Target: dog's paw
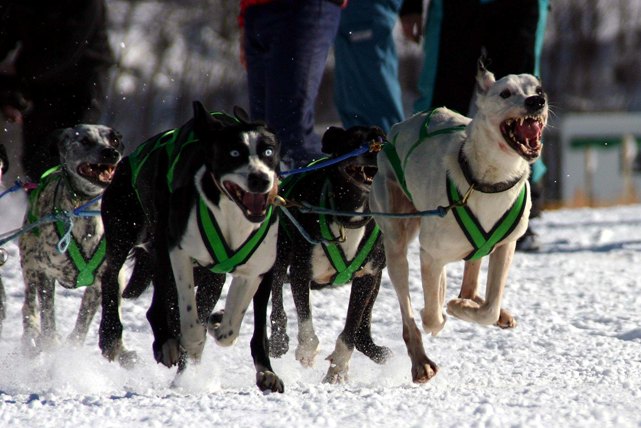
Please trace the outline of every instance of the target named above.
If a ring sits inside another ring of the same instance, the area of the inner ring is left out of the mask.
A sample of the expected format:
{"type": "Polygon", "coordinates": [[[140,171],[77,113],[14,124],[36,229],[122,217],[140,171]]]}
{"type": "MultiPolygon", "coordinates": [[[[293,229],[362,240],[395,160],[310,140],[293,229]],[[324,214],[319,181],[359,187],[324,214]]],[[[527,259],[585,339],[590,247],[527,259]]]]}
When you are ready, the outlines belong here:
{"type": "Polygon", "coordinates": [[[330,366],[329,370],[322,381],[323,383],[334,384],[343,384],[349,382],[349,376],[347,370],[342,371],[337,369],[338,368],[330,366]]]}
{"type": "Polygon", "coordinates": [[[424,331],[433,335],[433,336],[437,336],[444,327],[446,322],[447,318],[440,310],[435,314],[428,313],[424,308],[420,312],[424,331]]]}
{"type": "Polygon", "coordinates": [[[355,345],[356,349],[372,360],[374,362],[378,364],[384,364],[393,354],[390,348],[376,345],[370,337],[365,340],[359,341],[361,340],[356,341],[355,345]]]}
{"type": "Polygon", "coordinates": [[[515,328],[517,325],[516,319],[513,316],[509,311],[505,309],[501,309],[498,322],[496,324],[499,328],[506,329],[515,328]]]}
{"type": "Polygon", "coordinates": [[[447,307],[447,312],[451,315],[457,318],[465,321],[477,323],[483,325],[492,325],[497,323],[499,319],[499,312],[484,304],[480,306],[475,300],[457,298],[448,302],[447,307]]]}
{"type": "Polygon", "coordinates": [[[296,360],[300,362],[303,367],[313,367],[315,362],[315,358],[319,351],[319,339],[315,336],[303,342],[300,342],[295,352],[295,356],[296,360]]]}
{"type": "Polygon", "coordinates": [[[29,358],[34,358],[42,352],[42,346],[41,348],[40,337],[38,333],[32,332],[31,333],[27,332],[22,336],[21,343],[21,348],[23,355],[29,358]]]}
{"type": "Polygon", "coordinates": [[[212,313],[209,318],[207,324],[207,331],[215,340],[218,345],[226,347],[234,345],[238,338],[238,333],[233,331],[230,327],[225,329],[222,323],[224,311],[224,309],[215,313],[212,313]]]}
{"type": "Polygon", "coordinates": [[[274,372],[270,371],[260,371],[256,373],[256,384],[259,389],[264,392],[275,392],[284,393],[284,383],[274,372]]]}
{"type": "Polygon", "coordinates": [[[286,333],[278,332],[273,332],[269,340],[269,352],[271,357],[276,358],[280,358],[288,352],[289,348],[289,337],[286,333]]]}
{"type": "Polygon", "coordinates": [[[154,343],[154,357],[157,363],[160,363],[164,365],[169,368],[173,367],[174,365],[178,364],[182,351],[180,347],[180,342],[175,338],[170,338],[157,347],[154,343]]]}
{"type": "Polygon", "coordinates": [[[436,375],[438,371],[438,366],[432,361],[428,358],[424,359],[426,360],[412,365],[412,378],[414,383],[426,383],[436,375]]]}

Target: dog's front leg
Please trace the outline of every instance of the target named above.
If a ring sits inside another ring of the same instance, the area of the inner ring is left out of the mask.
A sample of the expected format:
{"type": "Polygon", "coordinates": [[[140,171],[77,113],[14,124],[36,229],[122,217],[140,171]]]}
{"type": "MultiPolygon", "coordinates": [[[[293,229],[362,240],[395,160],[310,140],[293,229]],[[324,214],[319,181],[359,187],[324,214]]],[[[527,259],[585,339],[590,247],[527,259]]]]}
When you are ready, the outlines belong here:
{"type": "Polygon", "coordinates": [[[327,358],[331,363],[323,382],[332,384],[346,382],[348,378],[349,363],[355,346],[375,362],[382,364],[391,354],[391,349],[384,347],[378,346],[372,341],[370,327],[371,311],[378,292],[382,271],[374,275],[366,275],[353,278],[346,320],[344,328],[336,341],[335,349],[327,358]]]}
{"type": "Polygon", "coordinates": [[[38,310],[37,293],[38,284],[46,279],[46,275],[26,267],[23,272],[25,289],[24,292],[24,299],[22,309],[22,317],[23,329],[22,344],[23,352],[28,355],[34,355],[40,351],[40,318],[38,310]]]}
{"type": "Polygon", "coordinates": [[[515,248],[515,242],[510,242],[502,245],[497,246],[490,256],[487,279],[485,300],[479,298],[474,300],[464,299],[454,299],[448,303],[448,312],[454,316],[461,319],[485,325],[498,324],[501,326],[510,327],[515,326],[515,322],[509,311],[501,310],[500,306],[504,289],[515,248]],[[501,324],[499,321],[501,315],[504,317],[501,324]]]}
{"type": "Polygon", "coordinates": [[[478,287],[478,280],[482,263],[482,259],[476,259],[474,260],[467,260],[464,264],[464,271],[461,289],[459,294],[459,298],[473,300],[478,302],[479,297],[477,293],[478,287]]]}
{"type": "Polygon", "coordinates": [[[191,259],[185,252],[176,247],[170,251],[170,257],[172,269],[175,281],[178,300],[178,305],[180,317],[180,343],[190,358],[196,361],[200,360],[205,343],[205,338],[206,334],[204,326],[199,322],[194,281],[193,266],[191,259]]]}
{"type": "Polygon", "coordinates": [[[393,284],[398,298],[402,317],[403,329],[403,336],[412,364],[412,378],[415,383],[424,383],[428,381],[437,373],[438,369],[435,363],[428,358],[424,349],[421,332],[417,327],[413,313],[408,283],[409,269],[407,258],[407,243],[403,245],[385,235],[385,240],[384,244],[386,256],[388,261],[388,273],[393,284]]]}
{"type": "Polygon", "coordinates": [[[240,327],[246,311],[262,279],[262,274],[258,277],[247,278],[238,276],[233,278],[227,296],[224,310],[221,317],[221,313],[214,313],[210,318],[208,324],[208,331],[215,339],[218,344],[222,346],[230,346],[235,343],[239,335],[240,327]]]}
{"type": "Polygon", "coordinates": [[[443,313],[444,296],[446,287],[446,275],[444,266],[436,261],[425,250],[421,248],[421,274],[424,298],[424,306],[421,315],[424,331],[435,336],[441,331],[445,324],[446,318],[443,313]]]}
{"type": "Polygon", "coordinates": [[[272,368],[269,356],[269,349],[270,345],[267,338],[266,317],[267,307],[273,281],[274,270],[266,273],[256,293],[253,298],[254,312],[254,332],[250,342],[251,351],[256,371],[256,384],[261,391],[284,392],[284,384],[272,368]]]}
{"type": "Polygon", "coordinates": [[[84,343],[90,325],[95,315],[100,304],[101,294],[101,286],[99,281],[95,281],[97,282],[86,288],[81,301],[80,307],[75,326],[68,338],[69,341],[77,345],[84,343]]]}
{"type": "MultiPolygon", "coordinates": [[[[473,307],[477,307],[484,304],[485,300],[477,294],[478,286],[478,280],[482,261],[480,259],[465,261],[464,273],[461,290],[459,295],[459,299],[455,299],[448,303],[448,313],[450,304],[455,305],[468,305],[473,307]],[[463,302],[462,300],[468,300],[467,302],[463,302]]],[[[516,321],[513,316],[508,310],[501,308],[499,318],[496,325],[502,328],[512,328],[516,327],[516,321]]]]}

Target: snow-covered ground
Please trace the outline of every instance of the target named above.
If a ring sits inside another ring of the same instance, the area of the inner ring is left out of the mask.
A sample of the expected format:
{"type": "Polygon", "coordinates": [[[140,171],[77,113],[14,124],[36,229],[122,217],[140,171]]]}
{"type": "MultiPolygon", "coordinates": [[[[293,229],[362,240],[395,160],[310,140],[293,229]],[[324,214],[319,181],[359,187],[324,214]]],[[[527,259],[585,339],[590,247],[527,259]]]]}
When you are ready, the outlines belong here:
{"type": "MultiPolygon", "coordinates": [[[[241,337],[233,348],[221,348],[209,339],[201,365],[192,367],[173,387],[175,372],[155,363],[151,353],[151,333],[144,315],[151,296],[148,292],[135,302],[126,301],[123,308],[126,343],[141,356],[139,365],[129,371],[103,359],[97,345],[97,315],[85,345],[78,349],[64,348],[30,359],[20,354],[22,283],[16,245],[6,244],[10,259],[0,270],[7,294],[8,308],[0,345],[0,427],[108,427],[159,426],[290,427],[314,426],[515,427],[641,427],[641,315],[641,205],[609,208],[548,211],[535,224],[545,248],[538,254],[516,253],[503,304],[517,316],[518,328],[509,331],[474,325],[451,318],[439,337],[424,336],[428,354],[441,368],[436,377],[426,385],[412,385],[409,361],[401,335],[401,325],[397,299],[386,275],[373,313],[373,335],[379,343],[389,346],[395,354],[385,365],[376,365],[357,352],[352,359],[350,383],[341,385],[320,384],[328,363],[324,361],[342,327],[350,287],[312,293],[316,328],[322,344],[315,368],[301,368],[291,350],[284,358],[272,360],[275,369],[285,382],[286,393],[262,395],[254,385],[254,371],[248,346],[252,328],[251,311],[246,318],[241,337]]],[[[60,334],[68,334],[75,319],[81,291],[57,289],[57,317],[60,334]]],[[[411,287],[416,311],[420,309],[421,295],[416,244],[411,249],[411,287]]],[[[462,275],[462,264],[452,264],[448,271],[448,299],[456,296],[462,275]]],[[[291,293],[286,289],[290,336],[295,340],[296,328],[291,293]]],[[[2,206],[0,228],[4,230],[13,218],[2,206]]]]}

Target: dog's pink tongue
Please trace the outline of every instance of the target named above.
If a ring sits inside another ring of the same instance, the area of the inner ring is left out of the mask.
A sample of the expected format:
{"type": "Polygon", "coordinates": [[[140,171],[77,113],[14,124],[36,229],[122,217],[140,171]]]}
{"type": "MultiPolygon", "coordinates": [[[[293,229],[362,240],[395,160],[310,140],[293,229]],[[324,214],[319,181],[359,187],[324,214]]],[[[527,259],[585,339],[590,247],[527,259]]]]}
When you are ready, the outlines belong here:
{"type": "Polygon", "coordinates": [[[258,214],[262,213],[265,209],[266,205],[266,199],[265,194],[257,193],[246,192],[243,196],[242,204],[253,214],[258,214]]]}
{"type": "Polygon", "coordinates": [[[542,131],[541,125],[538,121],[529,118],[524,120],[522,124],[517,122],[516,133],[521,136],[519,139],[524,142],[528,140],[529,145],[533,147],[537,145],[541,137],[542,131]]]}

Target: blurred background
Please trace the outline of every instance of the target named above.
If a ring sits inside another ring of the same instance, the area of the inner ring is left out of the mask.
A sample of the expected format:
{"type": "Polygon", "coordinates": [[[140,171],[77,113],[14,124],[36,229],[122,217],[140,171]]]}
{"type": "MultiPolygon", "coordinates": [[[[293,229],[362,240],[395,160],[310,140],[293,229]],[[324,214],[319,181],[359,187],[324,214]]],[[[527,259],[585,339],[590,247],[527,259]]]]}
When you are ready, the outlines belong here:
{"type": "MultiPolygon", "coordinates": [[[[549,170],[545,178],[545,200],[548,208],[563,206],[592,206],[639,202],[641,175],[637,159],[641,135],[641,0],[551,0],[552,8],[549,15],[542,60],[542,78],[553,110],[545,137],[544,158],[549,170]]],[[[111,43],[119,64],[113,68],[108,101],[102,121],[123,133],[129,151],[155,133],[180,125],[191,117],[191,102],[199,99],[211,110],[231,111],[235,104],[248,109],[245,72],[239,62],[239,32],[236,21],[240,1],[228,0],[182,0],[144,1],[108,0],[111,43]]],[[[397,28],[400,69],[406,113],[411,114],[411,106],[417,96],[415,88],[422,61],[422,49],[402,39],[397,28]]],[[[317,104],[317,125],[320,133],[329,125],[340,124],[332,99],[333,59],[330,55],[317,104]]],[[[14,167],[8,179],[18,175],[19,128],[4,121],[0,130],[0,141],[10,149],[14,167]]]]}

